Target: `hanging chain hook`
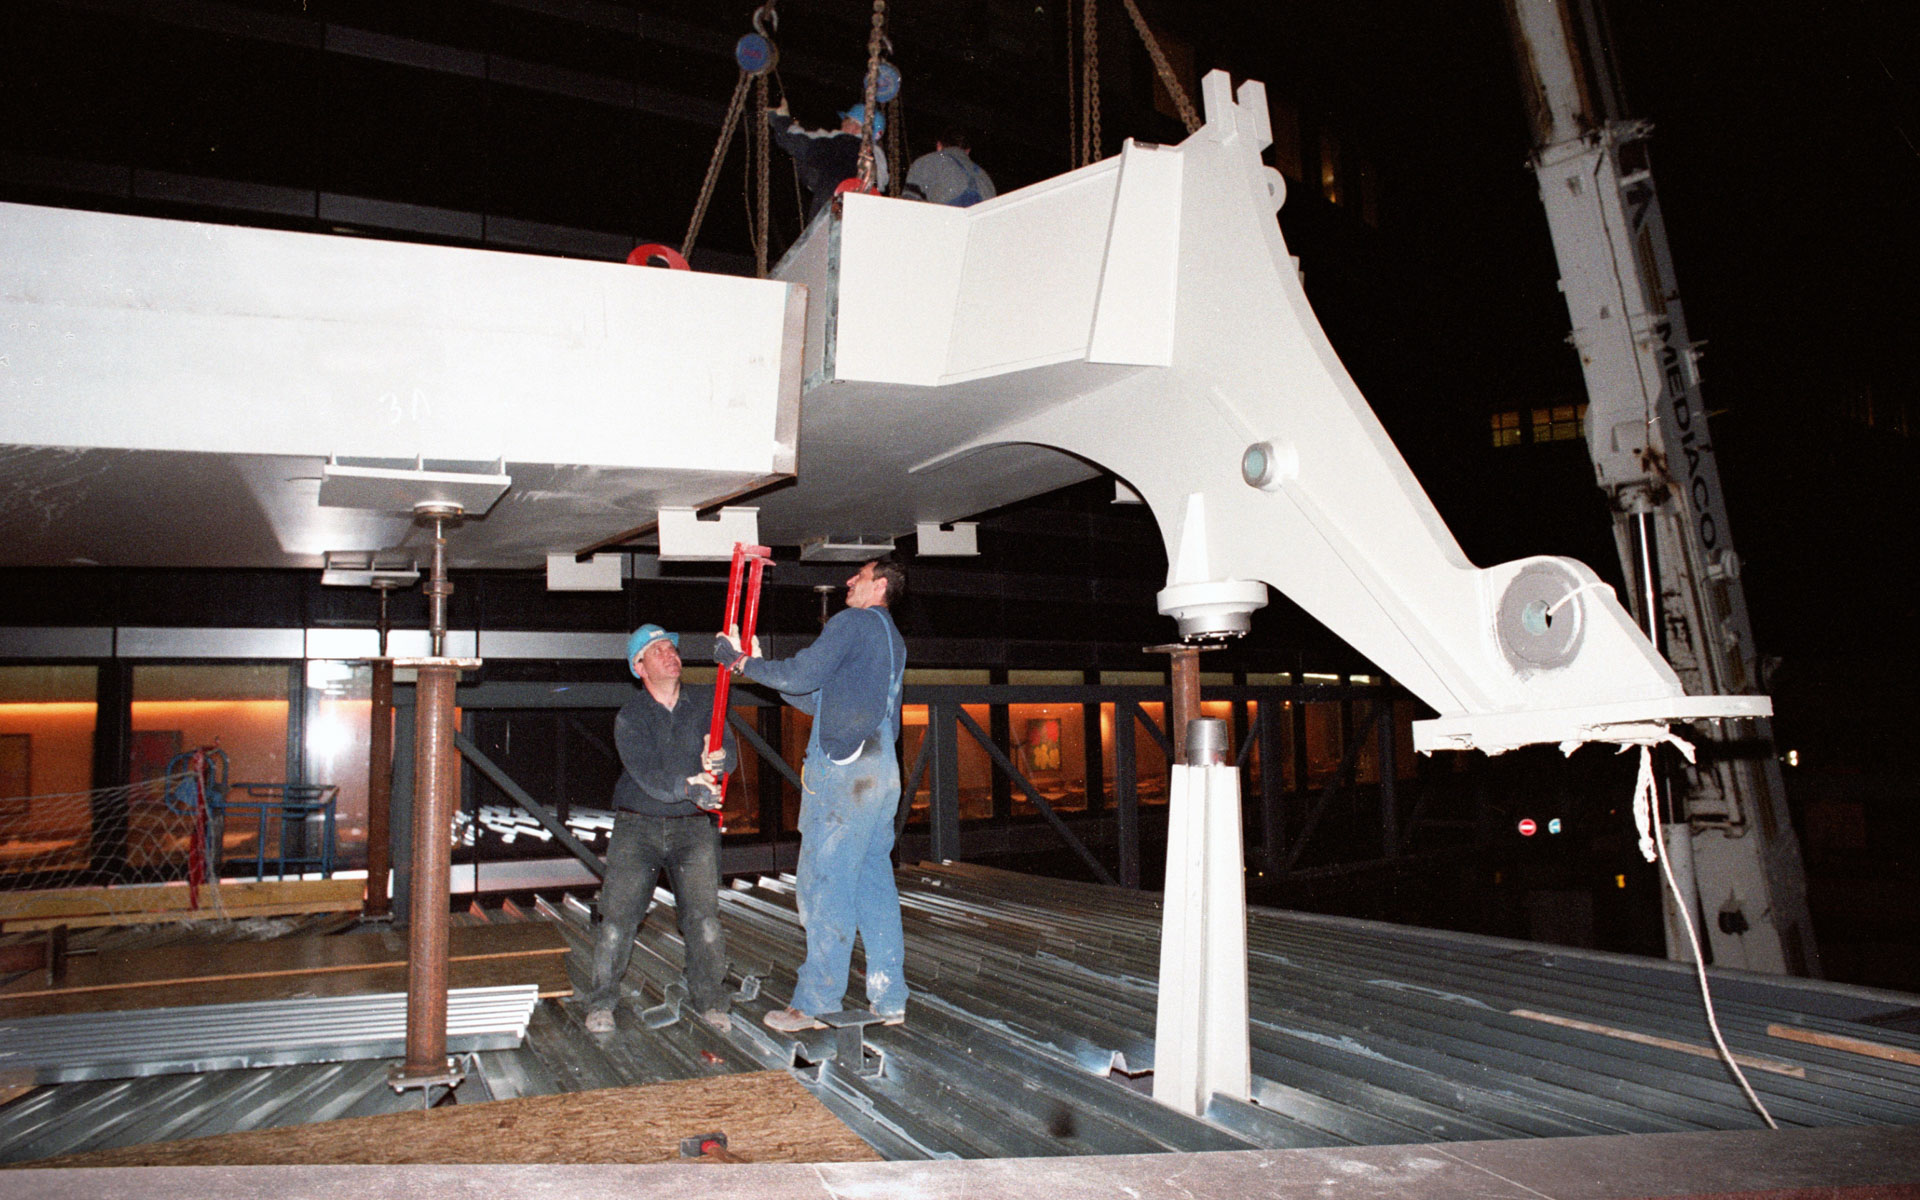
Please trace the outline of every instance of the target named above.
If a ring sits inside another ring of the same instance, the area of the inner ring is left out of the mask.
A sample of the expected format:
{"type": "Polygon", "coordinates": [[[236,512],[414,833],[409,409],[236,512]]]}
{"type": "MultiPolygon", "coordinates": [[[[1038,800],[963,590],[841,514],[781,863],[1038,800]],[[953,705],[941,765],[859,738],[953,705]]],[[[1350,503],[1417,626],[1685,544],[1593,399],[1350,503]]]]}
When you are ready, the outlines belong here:
{"type": "Polygon", "coordinates": [[[778,15],[775,9],[775,0],[768,0],[753,11],[751,22],[754,31],[762,37],[770,37],[778,28],[778,15]]]}
{"type": "Polygon", "coordinates": [[[875,192],[877,171],[874,152],[874,125],[879,106],[876,100],[876,95],[882,45],[885,40],[884,25],[887,0],[874,0],[868,51],[868,60],[863,92],[863,124],[858,162],[858,176],[863,190],[875,192]]]}

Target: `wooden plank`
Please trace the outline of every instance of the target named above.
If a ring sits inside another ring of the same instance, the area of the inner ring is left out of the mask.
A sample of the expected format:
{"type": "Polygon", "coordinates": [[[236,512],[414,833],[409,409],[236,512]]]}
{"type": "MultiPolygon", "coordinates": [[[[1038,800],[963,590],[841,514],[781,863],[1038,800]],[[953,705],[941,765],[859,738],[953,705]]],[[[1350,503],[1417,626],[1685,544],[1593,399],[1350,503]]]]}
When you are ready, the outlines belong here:
{"type": "Polygon", "coordinates": [[[67,968],[69,933],[68,927],[62,924],[48,930],[38,937],[27,935],[23,939],[0,947],[0,973],[39,972],[37,978],[50,988],[64,983],[67,968]]]}
{"type": "Polygon", "coordinates": [[[1920,1066],[1920,1053],[1910,1049],[1862,1039],[1771,1023],[1767,1029],[1768,1036],[1914,1066],[1920,1066]]]}
{"type": "Polygon", "coordinates": [[[680,1161],[679,1145],[682,1138],[719,1131],[727,1134],[730,1151],[748,1162],[826,1162],[877,1161],[881,1157],[785,1071],[714,1076],[634,1088],[607,1089],[464,1105],[113,1149],[9,1165],[36,1168],[458,1163],[659,1163],[680,1161]]]}
{"type": "MultiPolygon", "coordinates": [[[[1680,1041],[1567,1017],[1515,1008],[1509,1015],[1698,1057],[1718,1060],[1721,1056],[1715,1047],[1680,1041]]],[[[1806,1068],[1797,1065],[1735,1053],[1732,1059],[1741,1066],[1800,1079],[1806,1078],[1806,1068]]]]}
{"type": "Polygon", "coordinates": [[[201,890],[202,908],[192,908],[190,890],[185,883],[12,892],[0,891],[0,930],[37,929],[64,923],[78,927],[166,920],[215,918],[224,915],[263,915],[259,910],[273,907],[282,912],[341,911],[341,905],[359,906],[363,901],[364,881],[359,879],[256,881],[225,881],[218,886],[219,911],[206,907],[212,903],[208,889],[201,890]]]}
{"type": "Polygon", "coordinates": [[[238,906],[224,905],[217,917],[205,911],[188,910],[140,913],[107,913],[75,917],[64,916],[0,921],[7,931],[37,931],[63,926],[74,928],[97,928],[156,924],[169,921],[240,920],[256,917],[311,915],[327,913],[360,913],[364,903],[357,899],[332,899],[324,898],[279,904],[238,906]]]}
{"type": "MultiPolygon", "coordinates": [[[[0,992],[0,999],[40,995],[155,986],[168,987],[190,981],[198,983],[281,975],[298,975],[357,970],[406,962],[406,940],[392,930],[381,930],[331,936],[285,938],[263,942],[207,942],[196,946],[124,951],[70,960],[63,980],[51,986],[41,977],[18,980],[0,992]]],[[[562,955],[568,948],[563,936],[548,922],[534,921],[506,924],[461,926],[450,930],[449,961],[529,955],[562,955]]]]}
{"type": "MultiPolygon", "coordinates": [[[[59,1014],[126,1011],[157,1008],[400,992],[407,991],[407,970],[403,964],[350,971],[182,983],[175,986],[96,990],[72,994],[50,994],[0,1000],[0,1020],[59,1014]]],[[[562,955],[524,955],[504,958],[460,960],[449,965],[450,988],[484,987],[531,983],[539,985],[541,998],[566,997],[574,991],[562,955]]]]}
{"type": "Polygon", "coordinates": [[[22,971],[44,971],[47,965],[48,945],[43,939],[0,946],[0,973],[12,973],[22,971]]]}

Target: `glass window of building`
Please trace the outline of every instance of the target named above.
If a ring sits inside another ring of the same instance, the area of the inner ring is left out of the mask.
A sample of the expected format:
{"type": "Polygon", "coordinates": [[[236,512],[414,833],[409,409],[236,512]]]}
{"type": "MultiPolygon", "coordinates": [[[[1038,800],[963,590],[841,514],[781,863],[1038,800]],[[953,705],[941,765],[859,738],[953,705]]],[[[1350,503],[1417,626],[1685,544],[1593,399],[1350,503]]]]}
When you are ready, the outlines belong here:
{"type": "MultiPolygon", "coordinates": [[[[245,800],[243,783],[289,783],[289,707],[297,665],[257,664],[138,665],[133,668],[129,781],[136,784],[162,778],[175,757],[202,747],[220,750],[227,757],[233,800],[245,800]]],[[[236,811],[221,835],[222,857],[229,859],[254,857],[262,837],[266,838],[265,854],[271,858],[279,853],[279,823],[254,811],[243,816],[236,811]]],[[[160,800],[153,800],[153,813],[133,812],[134,841],[146,815],[160,822],[160,800]]]]}
{"type": "MultiPolygon", "coordinates": [[[[1056,811],[1085,811],[1087,804],[1085,757],[1085,723],[1081,704],[1014,704],[1009,706],[1009,727],[1012,759],[1016,767],[1056,811]]],[[[1013,796],[1013,811],[1019,815],[1037,815],[1038,807],[1016,786],[1013,796]]]]}
{"type": "Polygon", "coordinates": [[[62,870],[87,866],[93,814],[88,794],[93,782],[93,743],[96,724],[96,671],[90,666],[0,666],[0,880],[42,870],[62,870]]]}
{"type": "MultiPolygon", "coordinates": [[[[993,816],[993,763],[986,750],[964,725],[956,730],[959,785],[959,815],[962,820],[985,819],[993,816]]],[[[906,771],[910,771],[919,758],[929,732],[929,705],[903,705],[902,754],[906,771]]],[[[923,822],[928,818],[933,792],[933,771],[929,762],[909,800],[912,822],[923,822]]],[[[991,729],[989,705],[963,705],[968,715],[984,730],[991,729]]]]}
{"type": "MultiPolygon", "coordinates": [[[[1134,766],[1137,798],[1140,804],[1166,804],[1170,774],[1168,758],[1159,741],[1140,722],[1139,717],[1130,706],[1121,709],[1134,721],[1134,766]]],[[[1117,781],[1115,754],[1115,704],[1101,705],[1102,761],[1110,795],[1117,781]]],[[[1145,713],[1146,719],[1165,731],[1165,705],[1160,702],[1143,702],[1137,707],[1145,713]]]]}
{"type": "Polygon", "coordinates": [[[312,660],[306,666],[305,782],[337,787],[336,814],[336,864],[341,867],[364,868],[366,864],[367,795],[371,730],[371,665],[364,662],[312,660]]]}
{"type": "Polygon", "coordinates": [[[1583,404],[1566,403],[1531,409],[1532,439],[1535,443],[1576,440],[1582,436],[1582,427],[1587,406],[1583,404]]]}
{"type": "Polygon", "coordinates": [[[1521,414],[1516,410],[1491,414],[1490,420],[1492,445],[1496,448],[1504,448],[1522,444],[1521,414]]]}
{"type": "Polygon", "coordinates": [[[1345,747],[1342,734],[1340,704],[1336,701],[1308,701],[1305,705],[1305,734],[1307,755],[1308,787],[1321,786],[1336,773],[1342,760],[1345,747]]]}

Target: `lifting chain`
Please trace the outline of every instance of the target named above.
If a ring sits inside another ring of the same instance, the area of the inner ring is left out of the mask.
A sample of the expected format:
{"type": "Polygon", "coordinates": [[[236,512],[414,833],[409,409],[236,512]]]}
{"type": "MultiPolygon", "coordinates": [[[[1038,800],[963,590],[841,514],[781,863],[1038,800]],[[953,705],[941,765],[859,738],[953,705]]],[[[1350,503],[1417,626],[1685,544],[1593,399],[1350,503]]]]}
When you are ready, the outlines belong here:
{"type": "MultiPolygon", "coordinates": [[[[756,77],[756,115],[751,166],[757,177],[757,215],[749,222],[755,249],[757,277],[764,278],[768,275],[771,235],[770,208],[769,75],[777,75],[777,69],[771,66],[756,77]]],[[[765,38],[778,28],[777,0],[765,0],[750,18],[755,31],[765,38]]]]}
{"type": "Polygon", "coordinates": [[[1122,0],[1128,13],[1147,49],[1159,78],[1175,105],[1188,133],[1192,134],[1201,128],[1201,122],[1186,93],[1145,20],[1135,0],[1122,0]]]}
{"type": "Polygon", "coordinates": [[[710,202],[727,149],[744,108],[750,82],[754,76],[742,70],[730,101],[687,232],[680,251],[683,258],[689,258],[710,202]]]}
{"type": "Polygon", "coordinates": [[[1068,99],[1068,159],[1070,168],[1076,169],[1082,165],[1080,154],[1080,78],[1073,18],[1073,0],[1067,0],[1066,13],[1066,92],[1068,99]]]}
{"type": "Polygon", "coordinates": [[[874,0],[868,49],[869,55],[863,91],[863,125],[858,163],[858,175],[864,191],[875,191],[876,167],[874,149],[874,117],[879,110],[876,100],[878,77],[882,48],[885,41],[884,28],[886,0],[874,0]]]}
{"type": "Polygon", "coordinates": [[[756,78],[756,117],[753,141],[752,169],[757,190],[757,211],[750,225],[755,252],[756,278],[767,278],[770,252],[770,220],[769,81],[763,73],[756,78]]]}
{"type": "Polygon", "coordinates": [[[1083,0],[1083,14],[1082,89],[1085,114],[1082,131],[1081,156],[1082,165],[1096,161],[1101,157],[1101,123],[1098,54],[1098,23],[1097,0],[1083,0]]]}
{"type": "Polygon", "coordinates": [[[902,195],[906,173],[899,167],[904,161],[904,146],[905,142],[903,108],[898,94],[886,104],[887,135],[886,150],[888,161],[892,164],[887,195],[897,198],[902,195]]]}

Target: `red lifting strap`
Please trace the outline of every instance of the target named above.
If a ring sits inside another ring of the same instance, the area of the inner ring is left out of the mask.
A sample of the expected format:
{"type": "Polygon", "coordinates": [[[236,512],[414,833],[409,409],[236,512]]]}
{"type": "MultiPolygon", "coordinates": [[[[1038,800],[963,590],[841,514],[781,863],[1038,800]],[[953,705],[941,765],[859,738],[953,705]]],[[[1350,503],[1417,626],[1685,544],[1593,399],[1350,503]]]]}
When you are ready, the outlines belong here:
{"type": "MultiPolygon", "coordinates": [[[[735,543],[731,564],[722,631],[735,638],[744,653],[751,651],[757,625],[764,569],[772,562],[770,547],[735,543]]],[[[708,754],[720,750],[724,747],[724,732],[729,710],[730,687],[733,671],[722,667],[717,674],[714,690],[714,704],[706,746],[708,754]]],[[[721,776],[721,795],[723,799],[732,771],[721,776]]],[[[715,817],[724,833],[724,817],[717,811],[715,817]]]]}
{"type": "Polygon", "coordinates": [[[668,267],[675,270],[690,270],[688,262],[677,250],[659,243],[650,243],[636,246],[625,259],[631,265],[649,266],[655,257],[663,259],[668,267]]]}

